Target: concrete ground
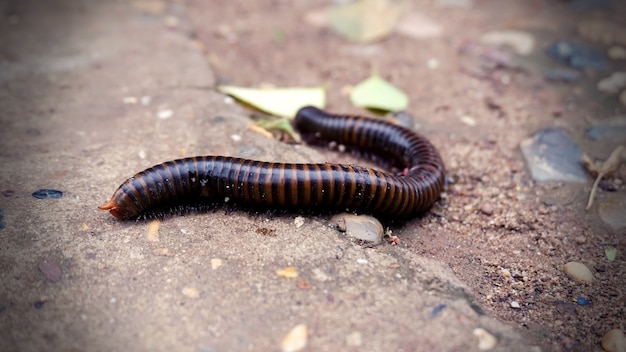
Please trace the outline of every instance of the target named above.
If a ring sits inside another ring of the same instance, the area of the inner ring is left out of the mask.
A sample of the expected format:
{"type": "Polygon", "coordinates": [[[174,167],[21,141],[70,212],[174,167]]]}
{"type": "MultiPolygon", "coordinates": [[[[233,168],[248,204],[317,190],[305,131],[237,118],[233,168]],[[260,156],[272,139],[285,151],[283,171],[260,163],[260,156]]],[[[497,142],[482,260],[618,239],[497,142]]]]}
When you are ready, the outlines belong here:
{"type": "MultiPolygon", "coordinates": [[[[141,2],[38,1],[0,2],[4,15],[0,20],[0,164],[0,203],[5,227],[0,230],[0,351],[210,351],[279,350],[284,337],[296,324],[308,327],[307,351],[382,350],[478,351],[480,344],[473,331],[481,327],[498,339],[494,351],[537,351],[517,331],[485,314],[465,285],[442,263],[422,257],[401,246],[384,245],[372,248],[355,243],[327,225],[326,217],[307,216],[303,227],[295,226],[295,214],[271,217],[243,212],[198,214],[166,219],[157,234],[148,231],[146,222],[121,222],[98,209],[124,179],[143,169],[166,160],[195,155],[230,155],[263,160],[300,161],[325,161],[316,149],[285,144],[248,130],[248,112],[215,91],[216,80],[199,45],[187,33],[187,23],[168,23],[135,5],[141,2]],[[30,195],[39,188],[63,191],[61,199],[37,199],[30,195]],[[291,279],[276,271],[294,266],[299,276],[291,279]]],[[[416,231],[438,232],[438,224],[424,219],[416,231]]]]}

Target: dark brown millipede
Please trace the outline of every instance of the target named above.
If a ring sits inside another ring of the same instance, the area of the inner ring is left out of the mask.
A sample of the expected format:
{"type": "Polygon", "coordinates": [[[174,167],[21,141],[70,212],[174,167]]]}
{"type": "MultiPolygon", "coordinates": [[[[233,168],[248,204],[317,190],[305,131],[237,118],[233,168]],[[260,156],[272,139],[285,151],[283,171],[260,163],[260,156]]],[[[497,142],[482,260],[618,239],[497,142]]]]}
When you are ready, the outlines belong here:
{"type": "Polygon", "coordinates": [[[349,150],[370,158],[375,162],[386,167],[401,170],[397,175],[367,167],[327,163],[310,164],[267,162],[221,156],[197,156],[165,162],[142,171],[127,180],[117,189],[108,203],[98,208],[109,211],[115,218],[127,219],[139,217],[156,211],[196,206],[200,204],[230,203],[273,208],[292,209],[347,210],[395,219],[413,217],[426,210],[437,200],[444,185],[444,164],[436,148],[425,138],[408,129],[382,120],[355,116],[332,115],[314,107],[306,107],[299,110],[293,123],[306,143],[326,146],[332,143],[345,146],[349,150]]]}

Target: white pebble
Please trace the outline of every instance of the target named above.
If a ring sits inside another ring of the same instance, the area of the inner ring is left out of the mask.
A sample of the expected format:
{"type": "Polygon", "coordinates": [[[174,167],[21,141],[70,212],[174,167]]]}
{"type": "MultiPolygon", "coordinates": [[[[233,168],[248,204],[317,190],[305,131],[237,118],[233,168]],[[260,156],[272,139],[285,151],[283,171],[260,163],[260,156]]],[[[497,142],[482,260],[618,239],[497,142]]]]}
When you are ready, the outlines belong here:
{"type": "Polygon", "coordinates": [[[510,304],[511,307],[515,309],[520,309],[521,307],[519,303],[520,302],[514,301],[513,300],[510,304]]]}
{"type": "Polygon", "coordinates": [[[305,222],[305,218],[301,216],[296,216],[294,220],[294,224],[296,228],[299,228],[303,226],[305,222]]]}
{"type": "Polygon", "coordinates": [[[566,274],[576,281],[580,282],[591,283],[593,280],[593,275],[591,271],[583,264],[579,262],[569,262],[563,266],[563,268],[566,274]]]}
{"type": "Polygon", "coordinates": [[[626,352],[626,336],[621,330],[617,329],[612,329],[603,336],[601,342],[602,346],[605,351],[612,352],[626,352]]]}
{"type": "Polygon", "coordinates": [[[140,99],[142,105],[147,106],[151,103],[151,97],[149,96],[142,96],[140,99]]]}
{"type": "Polygon", "coordinates": [[[167,110],[160,110],[157,114],[157,116],[161,119],[167,119],[173,116],[173,110],[169,109],[165,109],[167,110]]]}
{"type": "Polygon", "coordinates": [[[299,324],[292,328],[290,332],[283,338],[281,345],[281,350],[284,352],[296,352],[302,350],[306,346],[307,342],[307,334],[308,336],[307,326],[303,324],[299,324]]]}
{"type": "Polygon", "coordinates": [[[348,236],[371,244],[376,245],[381,244],[384,233],[383,227],[379,220],[374,217],[365,215],[358,215],[346,213],[342,213],[332,217],[330,223],[336,226],[341,231],[345,232],[348,236]]]}
{"type": "Polygon", "coordinates": [[[497,343],[497,339],[491,334],[486,330],[481,328],[477,328],[473,330],[473,334],[478,338],[478,350],[485,351],[493,349],[497,343]]]}
{"type": "Polygon", "coordinates": [[[597,89],[603,92],[611,94],[616,94],[622,89],[626,87],[626,72],[613,72],[610,76],[603,79],[599,81],[597,85],[597,89]]]}
{"type": "Polygon", "coordinates": [[[242,140],[242,137],[241,136],[237,134],[234,134],[229,137],[235,142],[238,142],[242,140]]]}

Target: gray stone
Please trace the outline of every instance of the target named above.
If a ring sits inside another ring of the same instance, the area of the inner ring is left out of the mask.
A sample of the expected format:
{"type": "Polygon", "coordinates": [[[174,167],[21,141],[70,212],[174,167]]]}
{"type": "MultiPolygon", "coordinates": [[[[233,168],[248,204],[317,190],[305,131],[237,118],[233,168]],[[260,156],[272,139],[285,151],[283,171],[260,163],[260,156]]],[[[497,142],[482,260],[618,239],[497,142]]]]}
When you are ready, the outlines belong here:
{"type": "Polygon", "coordinates": [[[581,157],[582,153],[580,149],[569,137],[564,131],[556,128],[548,128],[537,132],[531,137],[521,142],[520,146],[531,175],[534,180],[542,182],[551,181],[574,182],[586,182],[587,176],[581,162],[581,157]]]}

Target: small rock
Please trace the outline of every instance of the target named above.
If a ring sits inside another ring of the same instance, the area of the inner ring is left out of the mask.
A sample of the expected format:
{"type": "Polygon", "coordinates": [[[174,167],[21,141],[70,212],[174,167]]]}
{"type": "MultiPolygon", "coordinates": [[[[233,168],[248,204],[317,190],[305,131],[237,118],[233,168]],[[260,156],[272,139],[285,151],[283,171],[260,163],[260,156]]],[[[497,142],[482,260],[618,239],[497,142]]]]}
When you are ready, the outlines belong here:
{"type": "Polygon", "coordinates": [[[281,345],[281,352],[296,352],[302,350],[307,345],[308,331],[306,324],[299,324],[292,328],[287,335],[283,338],[281,345]]]}
{"type": "Polygon", "coordinates": [[[169,109],[164,109],[166,110],[162,110],[158,111],[157,115],[159,119],[167,119],[173,116],[173,110],[169,109]]]}
{"type": "Polygon", "coordinates": [[[61,266],[58,260],[54,258],[48,258],[39,262],[38,267],[39,269],[50,282],[56,282],[60,281],[63,275],[63,271],[61,266]]]}
{"type": "Polygon", "coordinates": [[[487,351],[496,347],[497,341],[496,337],[491,334],[486,330],[481,328],[477,328],[473,330],[473,334],[478,338],[478,349],[482,351],[487,351]]]}
{"type": "Polygon", "coordinates": [[[574,239],[576,243],[580,245],[580,244],[584,244],[586,241],[586,237],[581,235],[582,236],[578,236],[574,239]]]}
{"type": "Polygon", "coordinates": [[[305,218],[301,216],[296,216],[294,220],[294,224],[296,228],[299,228],[303,226],[305,222],[305,218]]]}
{"type": "Polygon", "coordinates": [[[492,205],[488,203],[484,203],[480,208],[480,211],[484,214],[489,216],[492,215],[494,210],[492,205]]]}
{"type": "Polygon", "coordinates": [[[446,304],[439,304],[432,310],[431,315],[434,317],[440,314],[447,306],[446,304]]]}
{"type": "Polygon", "coordinates": [[[182,294],[190,298],[198,298],[200,294],[199,290],[197,288],[193,287],[184,287],[182,290],[182,294]]]}
{"type": "Polygon", "coordinates": [[[626,228],[626,194],[623,192],[615,192],[607,195],[605,199],[598,204],[598,212],[601,219],[615,230],[626,228]]]}
{"type": "Polygon", "coordinates": [[[586,182],[587,178],[587,174],[580,162],[582,155],[580,148],[574,143],[564,131],[556,128],[549,128],[537,132],[531,137],[521,142],[520,146],[533,179],[540,182],[551,181],[576,182],[586,182]]]}
{"type": "Polygon", "coordinates": [[[607,54],[608,57],[614,60],[626,60],[626,48],[619,46],[613,46],[608,49],[607,54]]]}
{"type": "Polygon", "coordinates": [[[32,193],[32,196],[38,199],[57,199],[61,198],[63,194],[61,191],[49,189],[41,189],[32,193]]]}
{"type": "Polygon", "coordinates": [[[330,221],[331,224],[335,224],[340,231],[345,232],[348,236],[376,245],[381,244],[384,233],[383,225],[374,217],[366,215],[357,215],[346,213],[342,213],[332,217],[330,221]]]}
{"type": "Polygon", "coordinates": [[[521,307],[520,303],[516,301],[512,301],[510,304],[511,308],[518,309],[522,308],[521,307]]]}
{"type": "Polygon", "coordinates": [[[223,265],[223,263],[222,259],[217,258],[213,258],[212,260],[211,258],[211,264],[212,270],[216,270],[218,268],[223,265]]]}
{"type": "Polygon", "coordinates": [[[569,262],[565,264],[563,268],[567,275],[576,281],[580,282],[589,283],[593,282],[593,276],[590,270],[583,264],[579,262],[569,262]]]}
{"type": "Polygon", "coordinates": [[[590,305],[591,303],[590,301],[583,297],[578,297],[576,300],[577,304],[581,305],[582,306],[590,305]]]}
{"type": "Polygon", "coordinates": [[[604,56],[604,54],[584,45],[572,42],[571,41],[559,40],[548,47],[546,51],[551,57],[566,63],[572,67],[582,69],[604,69],[609,66],[609,62],[604,56]]]}
{"type": "Polygon", "coordinates": [[[532,53],[534,46],[534,38],[530,33],[516,30],[500,30],[487,33],[481,37],[481,41],[486,44],[499,46],[506,45],[514,49],[515,52],[520,55],[528,55],[532,53]]]}
{"type": "Polygon", "coordinates": [[[610,76],[603,79],[599,81],[597,85],[597,89],[603,92],[610,94],[615,94],[619,92],[624,88],[626,88],[626,72],[621,72],[613,72],[610,76]]]}
{"type": "Polygon", "coordinates": [[[626,337],[624,333],[619,329],[613,329],[609,331],[602,337],[601,344],[604,350],[608,352],[626,352],[626,337]]]}

